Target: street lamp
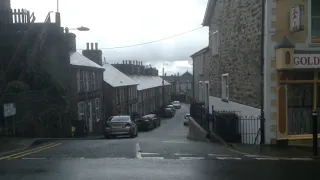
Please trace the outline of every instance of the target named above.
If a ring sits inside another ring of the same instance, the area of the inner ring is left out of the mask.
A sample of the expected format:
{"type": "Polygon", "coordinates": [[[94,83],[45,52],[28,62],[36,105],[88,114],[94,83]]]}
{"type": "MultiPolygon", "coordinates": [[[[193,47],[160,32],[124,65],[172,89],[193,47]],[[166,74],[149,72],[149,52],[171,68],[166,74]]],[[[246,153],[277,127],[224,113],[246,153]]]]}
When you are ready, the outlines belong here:
{"type": "Polygon", "coordinates": [[[74,28],[70,28],[66,27],[65,30],[66,33],[69,33],[69,30],[74,30],[83,31],[87,31],[91,30],[87,27],[81,26],[82,27],[74,28]]]}

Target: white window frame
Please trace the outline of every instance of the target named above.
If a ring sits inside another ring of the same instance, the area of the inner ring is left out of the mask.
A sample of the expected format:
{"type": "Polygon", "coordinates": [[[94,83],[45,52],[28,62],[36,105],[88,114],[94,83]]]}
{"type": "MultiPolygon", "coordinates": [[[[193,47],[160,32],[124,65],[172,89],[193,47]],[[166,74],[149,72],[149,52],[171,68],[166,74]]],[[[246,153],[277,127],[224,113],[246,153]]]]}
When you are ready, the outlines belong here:
{"type": "Polygon", "coordinates": [[[78,120],[84,120],[84,116],[85,112],[84,114],[85,110],[84,103],[83,101],[79,102],[78,103],[78,120]]]}
{"type": "Polygon", "coordinates": [[[81,88],[81,82],[80,84],[81,80],[81,77],[80,70],[77,70],[77,86],[78,94],[80,92],[81,88]]]}
{"type": "Polygon", "coordinates": [[[99,107],[100,104],[100,100],[99,102],[100,99],[99,98],[95,98],[95,109],[96,121],[99,121],[100,119],[100,105],[99,107]]]}
{"type": "Polygon", "coordinates": [[[222,74],[221,79],[221,99],[224,101],[229,101],[229,73],[225,73],[227,74],[222,74]]]}
{"type": "MultiPolygon", "coordinates": [[[[308,37],[309,44],[315,45],[318,46],[320,45],[320,43],[318,42],[313,43],[312,40],[312,1],[316,1],[314,0],[309,0],[308,3],[308,31],[309,37],[308,35],[309,39],[308,37]]],[[[320,17],[315,17],[318,18],[320,19],[320,17]]]]}
{"type": "Polygon", "coordinates": [[[95,72],[92,72],[92,80],[93,86],[93,90],[96,90],[97,89],[96,84],[96,76],[95,72]]]}
{"type": "MultiPolygon", "coordinates": [[[[212,33],[212,41],[211,39],[212,45],[212,55],[215,56],[213,55],[218,55],[220,50],[220,42],[219,31],[216,31],[212,33]]],[[[204,60],[203,62],[203,67],[204,65],[204,60]]]]}

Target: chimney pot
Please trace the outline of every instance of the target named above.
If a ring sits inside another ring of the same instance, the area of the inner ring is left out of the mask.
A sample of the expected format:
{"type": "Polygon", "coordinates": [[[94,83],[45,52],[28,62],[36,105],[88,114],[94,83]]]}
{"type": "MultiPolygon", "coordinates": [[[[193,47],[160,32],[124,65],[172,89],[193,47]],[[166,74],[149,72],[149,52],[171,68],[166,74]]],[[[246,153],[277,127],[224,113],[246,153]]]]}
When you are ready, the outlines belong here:
{"type": "Polygon", "coordinates": [[[89,50],[89,43],[86,43],[86,49],[89,50]]]}
{"type": "Polygon", "coordinates": [[[98,43],[95,43],[95,50],[98,50],[98,43]]]}
{"type": "Polygon", "coordinates": [[[93,50],[93,43],[91,43],[91,50],[93,50]]]}

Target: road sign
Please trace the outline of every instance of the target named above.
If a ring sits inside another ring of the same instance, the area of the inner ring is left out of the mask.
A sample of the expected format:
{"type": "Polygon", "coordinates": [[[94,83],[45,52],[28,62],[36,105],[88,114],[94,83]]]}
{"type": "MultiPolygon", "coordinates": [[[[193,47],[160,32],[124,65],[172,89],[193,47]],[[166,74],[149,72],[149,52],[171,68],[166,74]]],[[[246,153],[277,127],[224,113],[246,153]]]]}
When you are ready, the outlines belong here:
{"type": "Polygon", "coordinates": [[[12,116],[16,114],[16,108],[14,103],[8,103],[4,104],[4,117],[7,117],[12,116]]]}

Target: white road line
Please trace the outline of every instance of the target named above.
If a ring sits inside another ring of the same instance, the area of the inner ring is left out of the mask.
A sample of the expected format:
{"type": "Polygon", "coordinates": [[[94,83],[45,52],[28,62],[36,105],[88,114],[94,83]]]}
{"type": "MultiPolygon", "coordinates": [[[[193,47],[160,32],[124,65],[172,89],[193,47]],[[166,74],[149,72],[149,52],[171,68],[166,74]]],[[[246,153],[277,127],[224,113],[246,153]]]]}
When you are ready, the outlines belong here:
{"type": "Polygon", "coordinates": [[[241,160],[241,158],[237,157],[216,157],[217,159],[222,160],[241,160]]]}
{"type": "Polygon", "coordinates": [[[174,153],[175,156],[191,156],[193,154],[183,153],[174,153]]]}
{"type": "Polygon", "coordinates": [[[82,159],[86,159],[83,157],[79,158],[82,159]]]}
{"type": "Polygon", "coordinates": [[[21,159],[28,160],[43,160],[48,158],[23,158],[21,159]]]}
{"type": "Polygon", "coordinates": [[[141,159],[143,157],[141,155],[141,151],[139,143],[136,143],[136,157],[137,159],[141,159]]]}
{"type": "Polygon", "coordinates": [[[259,155],[249,154],[247,154],[243,156],[250,157],[252,158],[253,157],[262,157],[259,155]]]}
{"type": "Polygon", "coordinates": [[[179,159],[184,160],[203,160],[206,158],[202,157],[179,157],[179,159]]]}
{"type": "Polygon", "coordinates": [[[260,160],[280,160],[278,158],[270,157],[258,157],[260,158],[255,158],[253,159],[260,160]]]}
{"type": "Polygon", "coordinates": [[[230,155],[218,154],[208,154],[208,156],[219,156],[222,157],[220,156],[226,157],[230,155]]]}
{"type": "Polygon", "coordinates": [[[165,158],[163,157],[142,157],[142,159],[152,159],[163,160],[165,158]]]}
{"type": "Polygon", "coordinates": [[[139,154],[144,155],[158,155],[160,153],[150,153],[144,152],[146,153],[142,152],[139,154]]]}
{"type": "Polygon", "coordinates": [[[189,142],[181,141],[161,141],[164,143],[176,143],[185,144],[189,142]]]}

